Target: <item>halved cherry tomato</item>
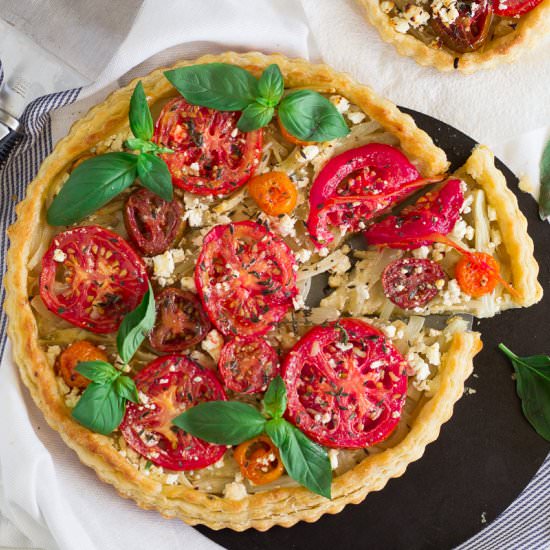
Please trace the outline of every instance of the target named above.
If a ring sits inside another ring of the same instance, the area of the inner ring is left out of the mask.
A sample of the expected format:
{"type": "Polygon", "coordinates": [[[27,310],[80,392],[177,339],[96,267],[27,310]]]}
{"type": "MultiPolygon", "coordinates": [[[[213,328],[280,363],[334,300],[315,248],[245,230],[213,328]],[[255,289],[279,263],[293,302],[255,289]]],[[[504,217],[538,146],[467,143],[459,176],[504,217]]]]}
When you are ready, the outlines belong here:
{"type": "Polygon", "coordinates": [[[449,49],[459,53],[465,53],[474,51],[480,48],[485,42],[488,36],[493,16],[493,9],[492,0],[462,0],[456,3],[459,15],[452,23],[445,22],[439,17],[435,15],[430,19],[431,27],[449,49]]]}
{"type": "Polygon", "coordinates": [[[124,315],[137,307],[148,288],[146,269],[143,262],[126,241],[113,232],[98,226],[86,226],[70,229],[55,236],[50,247],[43,256],[40,280],[40,295],[47,308],[60,317],[75,325],[97,333],[108,333],[116,331],[124,315]]]}
{"type": "Polygon", "coordinates": [[[543,0],[495,0],[494,5],[494,13],[499,16],[504,17],[517,17],[526,14],[540,4],[543,0]]]}
{"type": "Polygon", "coordinates": [[[129,195],[125,205],[124,216],[125,227],[131,240],[143,254],[151,256],[161,254],[170,248],[182,235],[185,225],[183,218],[184,209],[178,200],[168,202],[145,188],[140,188],[129,195]]]}
{"type": "Polygon", "coordinates": [[[226,447],[209,443],[188,434],[173,424],[172,420],[187,409],[205,401],[218,400],[227,400],[223,389],[213,373],[202,367],[186,356],[180,355],[168,355],[156,359],[139,372],[134,380],[140,394],[141,404],[128,403],[120,429],[126,441],[133,449],[156,465],[173,470],[198,470],[216,462],[223,456],[226,447]]]}
{"type": "Polygon", "coordinates": [[[287,417],[291,421],[312,439],[325,446],[336,448],[362,448],[386,439],[397,424],[406,398],[407,386],[406,361],[380,331],[362,320],[346,318],[326,326],[318,326],[309,331],[289,352],[283,365],[283,377],[287,390],[288,402],[287,417]]]}
{"type": "Polygon", "coordinates": [[[364,146],[349,150],[329,160],[317,177],[312,186],[309,199],[310,208],[307,226],[313,240],[319,246],[333,241],[334,236],[329,228],[336,227],[346,231],[357,231],[363,228],[367,222],[418,189],[427,184],[430,180],[422,180],[418,171],[398,149],[384,144],[371,143],[364,146]]]}
{"type": "Polygon", "coordinates": [[[492,292],[500,281],[499,268],[498,264],[494,258],[486,253],[477,252],[464,255],[457,264],[455,268],[455,276],[462,291],[471,296],[477,298],[492,292]]]}
{"type": "Polygon", "coordinates": [[[284,473],[284,467],[277,448],[268,437],[264,435],[260,435],[237,446],[234,452],[234,457],[240,468],[242,475],[251,481],[254,485],[263,485],[277,480],[284,473]]]}
{"type": "Polygon", "coordinates": [[[171,172],[174,185],[178,186],[189,192],[201,195],[226,195],[245,184],[253,174],[261,156],[262,148],[262,129],[245,133],[237,129],[240,112],[223,112],[208,108],[189,104],[184,98],[180,97],[167,102],[156,123],[153,141],[161,145],[171,148],[174,152],[161,155],[171,172]]]}
{"type": "Polygon", "coordinates": [[[226,343],[222,350],[218,367],[226,387],[235,392],[248,394],[264,392],[271,381],[279,373],[279,359],[276,351],[265,339],[256,337],[238,337],[226,343]]]}
{"type": "Polygon", "coordinates": [[[157,313],[154,327],[149,336],[149,340],[151,347],[160,352],[175,352],[190,348],[205,338],[211,326],[208,318],[197,296],[190,292],[174,288],[165,288],[156,298],[156,309],[157,313]]]}
{"type": "Polygon", "coordinates": [[[266,332],[285,315],[292,305],[292,299],[297,293],[295,269],[296,263],[293,254],[283,240],[260,224],[250,221],[244,221],[214,227],[204,238],[202,249],[195,268],[195,280],[198,293],[205,309],[216,328],[226,336],[235,336],[260,335],[266,332]]]}
{"type": "Polygon", "coordinates": [[[248,182],[248,189],[250,194],[261,210],[271,216],[276,216],[289,213],[295,208],[297,200],[297,191],[295,186],[285,172],[280,172],[274,171],[255,176],[248,182]]]}
{"type": "Polygon", "coordinates": [[[316,142],[310,142],[301,140],[293,135],[283,126],[282,122],[278,118],[278,123],[281,134],[284,139],[289,142],[295,145],[304,146],[310,145],[316,142]]]}
{"type": "Polygon", "coordinates": [[[88,341],[77,341],[67,347],[60,355],[58,361],[58,371],[68,386],[74,388],[85,389],[91,381],[75,370],[77,365],[81,362],[94,361],[102,361],[107,362],[108,358],[105,352],[88,341]]]}

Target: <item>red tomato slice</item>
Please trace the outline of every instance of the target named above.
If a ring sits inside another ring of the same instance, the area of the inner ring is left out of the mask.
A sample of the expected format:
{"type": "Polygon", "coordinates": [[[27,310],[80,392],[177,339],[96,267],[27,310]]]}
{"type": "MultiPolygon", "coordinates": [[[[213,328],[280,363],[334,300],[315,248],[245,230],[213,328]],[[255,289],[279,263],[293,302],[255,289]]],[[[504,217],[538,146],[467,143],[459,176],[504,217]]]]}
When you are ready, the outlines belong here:
{"type": "Polygon", "coordinates": [[[179,97],[168,102],[163,109],[156,123],[153,141],[161,145],[171,148],[174,152],[161,155],[170,170],[174,184],[189,192],[201,195],[226,195],[245,184],[254,173],[262,152],[262,129],[245,133],[237,130],[237,122],[240,116],[239,112],[223,112],[208,108],[189,104],[184,98],[179,97]]]}
{"type": "Polygon", "coordinates": [[[195,281],[199,296],[212,322],[221,333],[227,336],[240,336],[261,335],[268,331],[273,325],[281,320],[292,305],[292,298],[297,295],[295,268],[296,263],[292,252],[283,240],[260,224],[250,221],[244,221],[215,227],[206,235],[195,269],[195,281]]]}
{"type": "Polygon", "coordinates": [[[310,209],[307,225],[309,232],[316,244],[321,245],[332,242],[334,236],[329,228],[336,227],[350,231],[357,231],[364,227],[365,222],[401,200],[414,191],[426,184],[415,167],[411,164],[405,155],[395,148],[384,144],[371,143],[364,146],[349,150],[329,160],[317,177],[312,186],[309,199],[310,209]],[[406,185],[418,181],[418,185],[406,185]]]}
{"type": "Polygon", "coordinates": [[[436,282],[440,280],[445,281],[447,277],[444,271],[436,262],[427,259],[403,258],[390,263],[384,270],[382,277],[382,283],[385,296],[393,303],[403,309],[411,309],[424,306],[434,298],[439,292],[436,282]]]}
{"type": "Polygon", "coordinates": [[[389,216],[382,221],[374,224],[367,229],[364,234],[368,244],[373,245],[381,245],[406,250],[415,248],[432,243],[435,235],[446,235],[452,231],[460,215],[460,210],[464,201],[460,180],[449,180],[449,181],[437,191],[428,193],[422,197],[413,205],[406,208],[397,216],[389,216]]]}
{"type": "Polygon", "coordinates": [[[326,326],[317,326],[307,333],[290,351],[283,365],[283,377],[286,386],[288,399],[287,417],[312,439],[325,446],[336,448],[362,448],[386,439],[397,424],[406,398],[407,387],[406,362],[397,350],[379,330],[360,320],[347,318],[326,326]]]}
{"type": "Polygon", "coordinates": [[[149,336],[149,340],[151,347],[160,352],[175,352],[190,348],[205,338],[211,326],[208,318],[197,296],[190,292],[174,288],[165,288],[156,298],[156,307],[157,313],[154,327],[149,336]]]}
{"type": "Polygon", "coordinates": [[[168,202],[145,188],[140,188],[129,195],[125,205],[124,220],[128,235],[131,240],[143,254],[151,256],[161,254],[173,246],[176,240],[182,235],[185,223],[182,218],[184,211],[182,205],[176,200],[168,202]]]}
{"type": "Polygon", "coordinates": [[[247,394],[265,392],[269,384],[279,372],[279,359],[276,351],[264,338],[250,337],[243,338],[238,337],[225,344],[222,350],[218,367],[226,387],[235,392],[247,394]]]}
{"type": "Polygon", "coordinates": [[[197,364],[186,356],[178,355],[168,355],[156,359],[144,368],[134,379],[139,392],[145,396],[140,404],[128,403],[120,429],[126,441],[133,449],[156,465],[173,470],[194,470],[203,468],[218,461],[224,454],[226,447],[209,443],[190,435],[171,423],[174,418],[189,408],[205,401],[227,400],[223,389],[213,373],[197,364]]]}
{"type": "Polygon", "coordinates": [[[532,10],[542,2],[542,0],[497,0],[494,4],[494,13],[499,16],[504,17],[515,17],[523,15],[532,10]]]}
{"type": "Polygon", "coordinates": [[[116,331],[125,315],[137,307],[148,288],[146,269],[141,259],[124,239],[115,233],[98,226],[85,226],[71,229],[57,235],[43,257],[40,279],[40,295],[47,308],[60,317],[75,325],[97,333],[108,333],[116,331]]]}

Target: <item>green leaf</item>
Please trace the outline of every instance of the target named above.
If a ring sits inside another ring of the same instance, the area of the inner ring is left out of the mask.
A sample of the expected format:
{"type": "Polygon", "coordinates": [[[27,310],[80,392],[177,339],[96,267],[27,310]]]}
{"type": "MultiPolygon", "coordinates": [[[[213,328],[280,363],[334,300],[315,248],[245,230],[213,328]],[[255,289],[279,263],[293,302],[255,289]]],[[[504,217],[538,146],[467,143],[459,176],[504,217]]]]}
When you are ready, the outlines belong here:
{"type": "Polygon", "coordinates": [[[498,348],[511,360],[516,376],[516,387],[518,395],[522,402],[522,407],[524,415],[538,433],[546,440],[550,442],[550,357],[546,355],[537,355],[525,357],[519,357],[501,343],[498,348]]]}
{"type": "Polygon", "coordinates": [[[279,103],[284,92],[284,79],[278,65],[272,64],[264,70],[258,82],[258,91],[261,97],[266,100],[267,106],[274,107],[279,103]]]}
{"type": "Polygon", "coordinates": [[[117,348],[119,355],[124,363],[128,363],[131,359],[147,335],[153,328],[155,321],[155,301],[153,291],[149,282],[149,287],[142,300],[138,306],[132,311],[126,315],[122,321],[117,334],[117,348]]]}
{"type": "Polygon", "coordinates": [[[540,184],[541,182],[539,201],[539,215],[544,221],[550,217],[550,140],[544,149],[540,164],[540,184]]]}
{"type": "Polygon", "coordinates": [[[240,111],[245,109],[249,104],[253,102],[257,94],[257,82],[255,77],[249,72],[242,68],[233,65],[221,63],[210,63],[212,64],[195,65],[171,70],[164,73],[167,78],[189,103],[203,106],[223,111],[240,111]]]}
{"type": "Polygon", "coordinates": [[[278,448],[287,473],[296,481],[313,492],[327,498],[331,498],[332,471],[329,458],[324,448],[308,439],[302,432],[283,418],[271,420],[266,423],[266,433],[278,448]]]}
{"type": "Polygon", "coordinates": [[[283,416],[287,406],[287,397],[285,384],[281,376],[276,376],[271,382],[263,398],[263,413],[273,418],[279,418],[283,416]]]}
{"type": "Polygon", "coordinates": [[[332,103],[319,93],[309,90],[300,90],[290,94],[283,99],[279,105],[278,114],[280,121],[288,132],[299,139],[305,141],[322,142],[345,136],[349,133],[349,129],[343,117],[332,103]]]}
{"type": "Polygon", "coordinates": [[[71,174],[69,178],[59,193],[54,199],[47,212],[47,220],[50,225],[69,225],[79,221],[97,210],[132,184],[137,176],[137,167],[138,157],[129,153],[115,152],[90,158],[79,165],[71,174]]]}
{"type": "Polygon", "coordinates": [[[135,88],[130,100],[129,117],[130,128],[135,137],[147,141],[151,139],[153,135],[153,121],[145,93],[142,82],[140,80],[135,88]]]}
{"type": "Polygon", "coordinates": [[[151,152],[156,154],[167,153],[173,153],[174,151],[169,148],[160,146],[153,142],[145,140],[138,138],[128,138],[124,143],[125,147],[132,150],[136,150],[140,152],[147,153],[151,152]]]}
{"type": "Polygon", "coordinates": [[[138,176],[143,186],[159,196],[163,199],[169,202],[173,200],[173,187],[171,175],[166,164],[163,160],[151,153],[141,153],[138,157],[137,170],[138,176]]]}
{"type": "Polygon", "coordinates": [[[114,382],[114,387],[115,391],[119,396],[124,398],[135,403],[139,403],[139,398],[136,386],[134,380],[128,376],[124,375],[120,375],[114,382]]]}
{"type": "Polygon", "coordinates": [[[244,132],[249,132],[266,126],[272,119],[275,111],[273,107],[264,106],[256,102],[254,102],[245,108],[240,117],[237,124],[238,129],[244,132]]]}
{"type": "Polygon", "coordinates": [[[99,384],[111,383],[120,375],[120,371],[119,371],[109,363],[98,360],[96,361],[79,362],[77,365],[75,370],[90,380],[99,384]]]}
{"type": "Polygon", "coordinates": [[[230,445],[235,445],[259,435],[263,432],[266,421],[259,411],[252,406],[244,403],[232,401],[212,401],[202,403],[189,409],[174,419],[173,423],[180,428],[194,436],[212,443],[230,445]]]}
{"type": "Polygon", "coordinates": [[[106,435],[110,434],[114,430],[119,426],[125,413],[126,399],[116,393],[113,383],[101,384],[92,382],[84,391],[76,406],[72,411],[72,415],[79,423],[93,431],[106,435]]]}

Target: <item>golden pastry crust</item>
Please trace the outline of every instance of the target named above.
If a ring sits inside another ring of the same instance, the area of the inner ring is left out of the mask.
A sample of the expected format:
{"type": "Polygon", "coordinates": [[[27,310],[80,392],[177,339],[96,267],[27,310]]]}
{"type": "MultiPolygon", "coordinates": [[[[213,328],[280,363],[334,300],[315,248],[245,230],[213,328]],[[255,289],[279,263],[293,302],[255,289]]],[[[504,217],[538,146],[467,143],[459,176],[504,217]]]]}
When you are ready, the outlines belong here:
{"type": "Polygon", "coordinates": [[[492,39],[488,45],[481,51],[462,54],[443,49],[438,49],[431,47],[415,37],[409,34],[397,32],[391,24],[388,15],[382,11],[379,0],[356,0],[364,10],[370,23],[376,27],[382,39],[386,42],[394,45],[397,50],[401,55],[414,58],[417,63],[424,66],[432,66],[444,72],[457,70],[465,74],[470,74],[482,69],[489,69],[505,62],[512,63],[525,52],[536,46],[537,41],[543,39],[550,28],[550,0],[545,0],[531,11],[520,17],[516,29],[507,35],[492,39]]]}
{"type": "MultiPolygon", "coordinates": [[[[23,381],[51,427],[59,432],[67,445],[74,449],[83,463],[93,468],[101,479],[113,485],[122,496],[133,499],[143,508],[156,509],[167,517],[177,517],[191,524],[203,524],[215,529],[228,527],[239,531],[249,528],[265,530],[274,525],[290,526],[301,520],[312,522],[325,513],[338,513],[347,503],[359,503],[370,491],[381,490],[390,478],[402,475],[408,464],[422,455],[426,445],[437,438],[441,425],[450,418],[454,404],[462,395],[464,382],[472,370],[472,359],[482,346],[478,333],[455,333],[442,360],[438,388],[431,397],[418,406],[408,435],[397,445],[376,455],[370,455],[350,471],[333,479],[333,500],[327,500],[301,487],[281,488],[251,495],[237,501],[182,486],[169,486],[149,477],[126,460],[112,444],[112,439],[89,431],[74,421],[60,392],[54,371],[38,341],[37,323],[28,300],[28,266],[32,251],[37,250],[47,237],[45,214],[48,202],[61,184],[59,177],[73,161],[100,141],[127,126],[128,104],[135,82],[109,96],[104,103],[94,108],[81,120],[74,124],[68,136],[59,142],[54,151],[44,162],[36,178],[29,186],[27,197],[17,208],[18,220],[9,230],[11,246],[8,256],[8,270],[5,282],[7,293],[5,308],[9,318],[8,332],[23,381]]],[[[211,62],[229,62],[258,73],[272,62],[279,65],[289,86],[329,87],[352,101],[399,138],[403,149],[419,164],[426,174],[439,174],[447,168],[446,154],[435,146],[427,134],[417,129],[410,117],[401,113],[390,103],[377,97],[370,89],[355,83],[347,76],[320,65],[313,65],[301,60],[290,60],[279,55],[267,56],[258,53],[242,54],[229,53],[218,56],[206,56],[194,62],[184,62],[177,65],[211,62]]],[[[153,102],[173,94],[173,89],[159,69],[141,80],[153,102]]]]}

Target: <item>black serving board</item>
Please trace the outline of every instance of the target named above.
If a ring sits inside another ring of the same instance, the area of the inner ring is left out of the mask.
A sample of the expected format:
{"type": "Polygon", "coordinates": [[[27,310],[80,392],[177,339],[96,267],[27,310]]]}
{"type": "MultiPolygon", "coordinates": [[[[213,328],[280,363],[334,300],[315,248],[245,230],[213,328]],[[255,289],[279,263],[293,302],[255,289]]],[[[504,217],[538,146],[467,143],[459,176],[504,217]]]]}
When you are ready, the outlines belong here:
{"type": "MultiPolygon", "coordinates": [[[[444,425],[438,440],[427,447],[424,457],[410,465],[402,477],[390,481],[382,491],[369,494],[364,502],[358,505],[348,505],[340,514],[324,516],[314,524],[300,523],[291,528],[274,527],[263,534],[254,530],[238,533],[228,530],[215,531],[199,526],[201,532],[226,548],[254,550],[267,549],[333,550],[338,548],[375,550],[380,549],[450,549],[465,541],[486,526],[510,505],[532,478],[550,450],[550,444],[539,437],[523,417],[508,361],[496,348],[501,340],[519,355],[550,352],[548,337],[548,314],[550,307],[550,227],[538,219],[537,206],[532,197],[518,190],[518,179],[501,162],[497,161],[529,222],[529,232],[535,243],[535,253],[540,266],[540,281],[545,291],[544,300],[534,307],[509,311],[490,319],[474,322],[474,329],[481,331],[484,345],[483,351],[476,357],[474,371],[478,377],[470,377],[466,385],[477,392],[464,397],[457,403],[452,419],[444,425]]],[[[404,109],[413,116],[418,126],[430,134],[438,146],[444,149],[455,170],[465,162],[476,142],[456,129],[427,115],[404,109]]]]}

